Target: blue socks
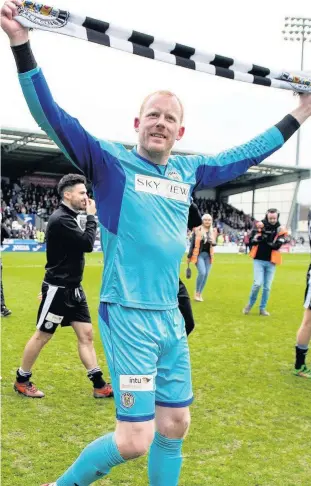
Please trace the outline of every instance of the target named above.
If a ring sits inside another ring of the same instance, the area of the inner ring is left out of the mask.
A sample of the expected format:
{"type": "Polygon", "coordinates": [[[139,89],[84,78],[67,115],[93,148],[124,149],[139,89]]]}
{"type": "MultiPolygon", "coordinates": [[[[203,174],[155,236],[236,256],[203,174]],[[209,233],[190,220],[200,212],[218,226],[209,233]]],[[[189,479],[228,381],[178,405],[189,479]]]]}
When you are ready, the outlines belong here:
{"type": "MultiPolygon", "coordinates": [[[[181,470],[182,462],[182,447],[183,439],[169,439],[156,432],[155,435],[154,440],[150,448],[148,462],[148,466],[149,482],[150,486],[177,486],[181,470]]],[[[61,484],[57,486],[63,486],[61,484]]]]}
{"type": "MultiPolygon", "coordinates": [[[[110,433],[94,441],[85,448],[75,462],[56,482],[56,486],[88,486],[100,479],[109,474],[111,468],[125,462],[118,450],[116,444],[114,434],[110,433]]],[[[169,439],[156,432],[154,439],[149,451],[148,466],[149,482],[150,486],[177,486],[178,484],[182,463],[182,447],[183,439],[169,439]]]]}
{"type": "Polygon", "coordinates": [[[118,451],[113,432],[98,439],[91,443],[85,448],[72,466],[57,480],[56,485],[59,486],[88,486],[94,482],[109,474],[111,468],[117,465],[124,463],[125,461],[118,451]]]}

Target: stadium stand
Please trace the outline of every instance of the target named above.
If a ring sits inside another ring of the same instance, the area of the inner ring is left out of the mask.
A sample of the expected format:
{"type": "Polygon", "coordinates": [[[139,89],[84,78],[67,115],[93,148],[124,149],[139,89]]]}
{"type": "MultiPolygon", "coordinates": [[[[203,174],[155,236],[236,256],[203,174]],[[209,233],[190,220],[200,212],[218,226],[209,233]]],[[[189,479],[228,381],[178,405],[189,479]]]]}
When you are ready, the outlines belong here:
{"type": "MultiPolygon", "coordinates": [[[[60,202],[56,187],[47,187],[31,184],[26,184],[19,179],[13,182],[1,179],[1,204],[2,220],[10,232],[12,238],[29,239],[36,239],[42,242],[35,222],[39,220],[30,217],[35,215],[45,222],[58,206],[60,202]]],[[[194,200],[198,206],[201,214],[210,213],[213,217],[215,226],[221,231],[224,223],[231,229],[240,231],[250,229],[253,223],[253,218],[245,214],[227,203],[219,202],[201,197],[194,200]]],[[[44,225],[39,224],[40,229],[44,230],[44,225]]]]}
{"type": "MultiPolygon", "coordinates": [[[[58,180],[66,173],[77,171],[55,145],[43,132],[30,132],[16,129],[2,128],[1,133],[2,176],[1,183],[1,212],[3,221],[11,232],[11,238],[35,240],[40,243],[44,241],[42,235],[50,215],[59,204],[56,188],[58,180]]],[[[253,202],[256,189],[306,179],[310,177],[310,169],[267,164],[263,164],[250,168],[248,172],[242,176],[213,190],[211,195],[200,191],[194,198],[202,214],[207,212],[212,215],[219,234],[224,236],[225,242],[238,242],[241,238],[241,234],[252,226],[254,219],[231,205],[227,202],[230,195],[251,191],[253,192],[253,202]]],[[[193,154],[194,152],[177,150],[173,153],[188,154],[193,154]]],[[[128,150],[133,149],[133,144],[124,143],[128,150]]],[[[254,213],[254,203],[251,209],[254,213]]]]}

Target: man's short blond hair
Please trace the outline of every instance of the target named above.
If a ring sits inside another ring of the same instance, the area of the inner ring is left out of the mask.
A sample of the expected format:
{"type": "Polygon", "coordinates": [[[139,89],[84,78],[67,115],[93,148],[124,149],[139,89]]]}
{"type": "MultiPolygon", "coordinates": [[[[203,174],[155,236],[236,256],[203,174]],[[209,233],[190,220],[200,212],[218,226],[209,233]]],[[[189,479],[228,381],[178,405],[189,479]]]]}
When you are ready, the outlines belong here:
{"type": "Polygon", "coordinates": [[[180,122],[182,123],[183,122],[184,114],[184,108],[182,103],[178,96],[174,93],[168,90],[158,90],[146,96],[142,103],[140,110],[139,116],[141,117],[144,110],[146,104],[152,96],[157,95],[161,95],[166,96],[175,97],[179,104],[181,109],[181,118],[180,122]]]}

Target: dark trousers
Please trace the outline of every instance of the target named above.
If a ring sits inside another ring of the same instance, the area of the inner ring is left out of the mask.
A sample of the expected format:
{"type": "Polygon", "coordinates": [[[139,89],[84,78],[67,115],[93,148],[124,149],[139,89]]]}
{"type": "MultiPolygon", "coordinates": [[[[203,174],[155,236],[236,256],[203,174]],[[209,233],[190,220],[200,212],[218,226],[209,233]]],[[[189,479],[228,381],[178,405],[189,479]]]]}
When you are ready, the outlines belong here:
{"type": "Polygon", "coordinates": [[[185,286],[181,280],[179,278],[179,288],[178,297],[179,309],[185,321],[185,324],[187,336],[192,332],[195,326],[192,310],[190,298],[187,290],[185,286]]]}
{"type": "Polygon", "coordinates": [[[5,307],[5,301],[3,288],[2,275],[2,260],[1,263],[1,308],[5,307]]]}

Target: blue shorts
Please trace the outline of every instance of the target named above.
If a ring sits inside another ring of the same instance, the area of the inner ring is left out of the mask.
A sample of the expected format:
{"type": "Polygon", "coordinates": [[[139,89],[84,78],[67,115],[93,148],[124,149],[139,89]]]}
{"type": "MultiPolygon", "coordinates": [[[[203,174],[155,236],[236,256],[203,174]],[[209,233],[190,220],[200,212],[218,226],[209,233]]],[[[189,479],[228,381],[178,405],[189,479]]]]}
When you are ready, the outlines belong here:
{"type": "Polygon", "coordinates": [[[178,408],[190,405],[193,399],[189,351],[184,320],[178,308],[171,310],[160,311],[129,308],[116,304],[101,303],[99,309],[99,324],[101,336],[110,372],[115,396],[117,419],[123,421],[135,422],[152,420],[155,416],[155,405],[178,408]]]}

